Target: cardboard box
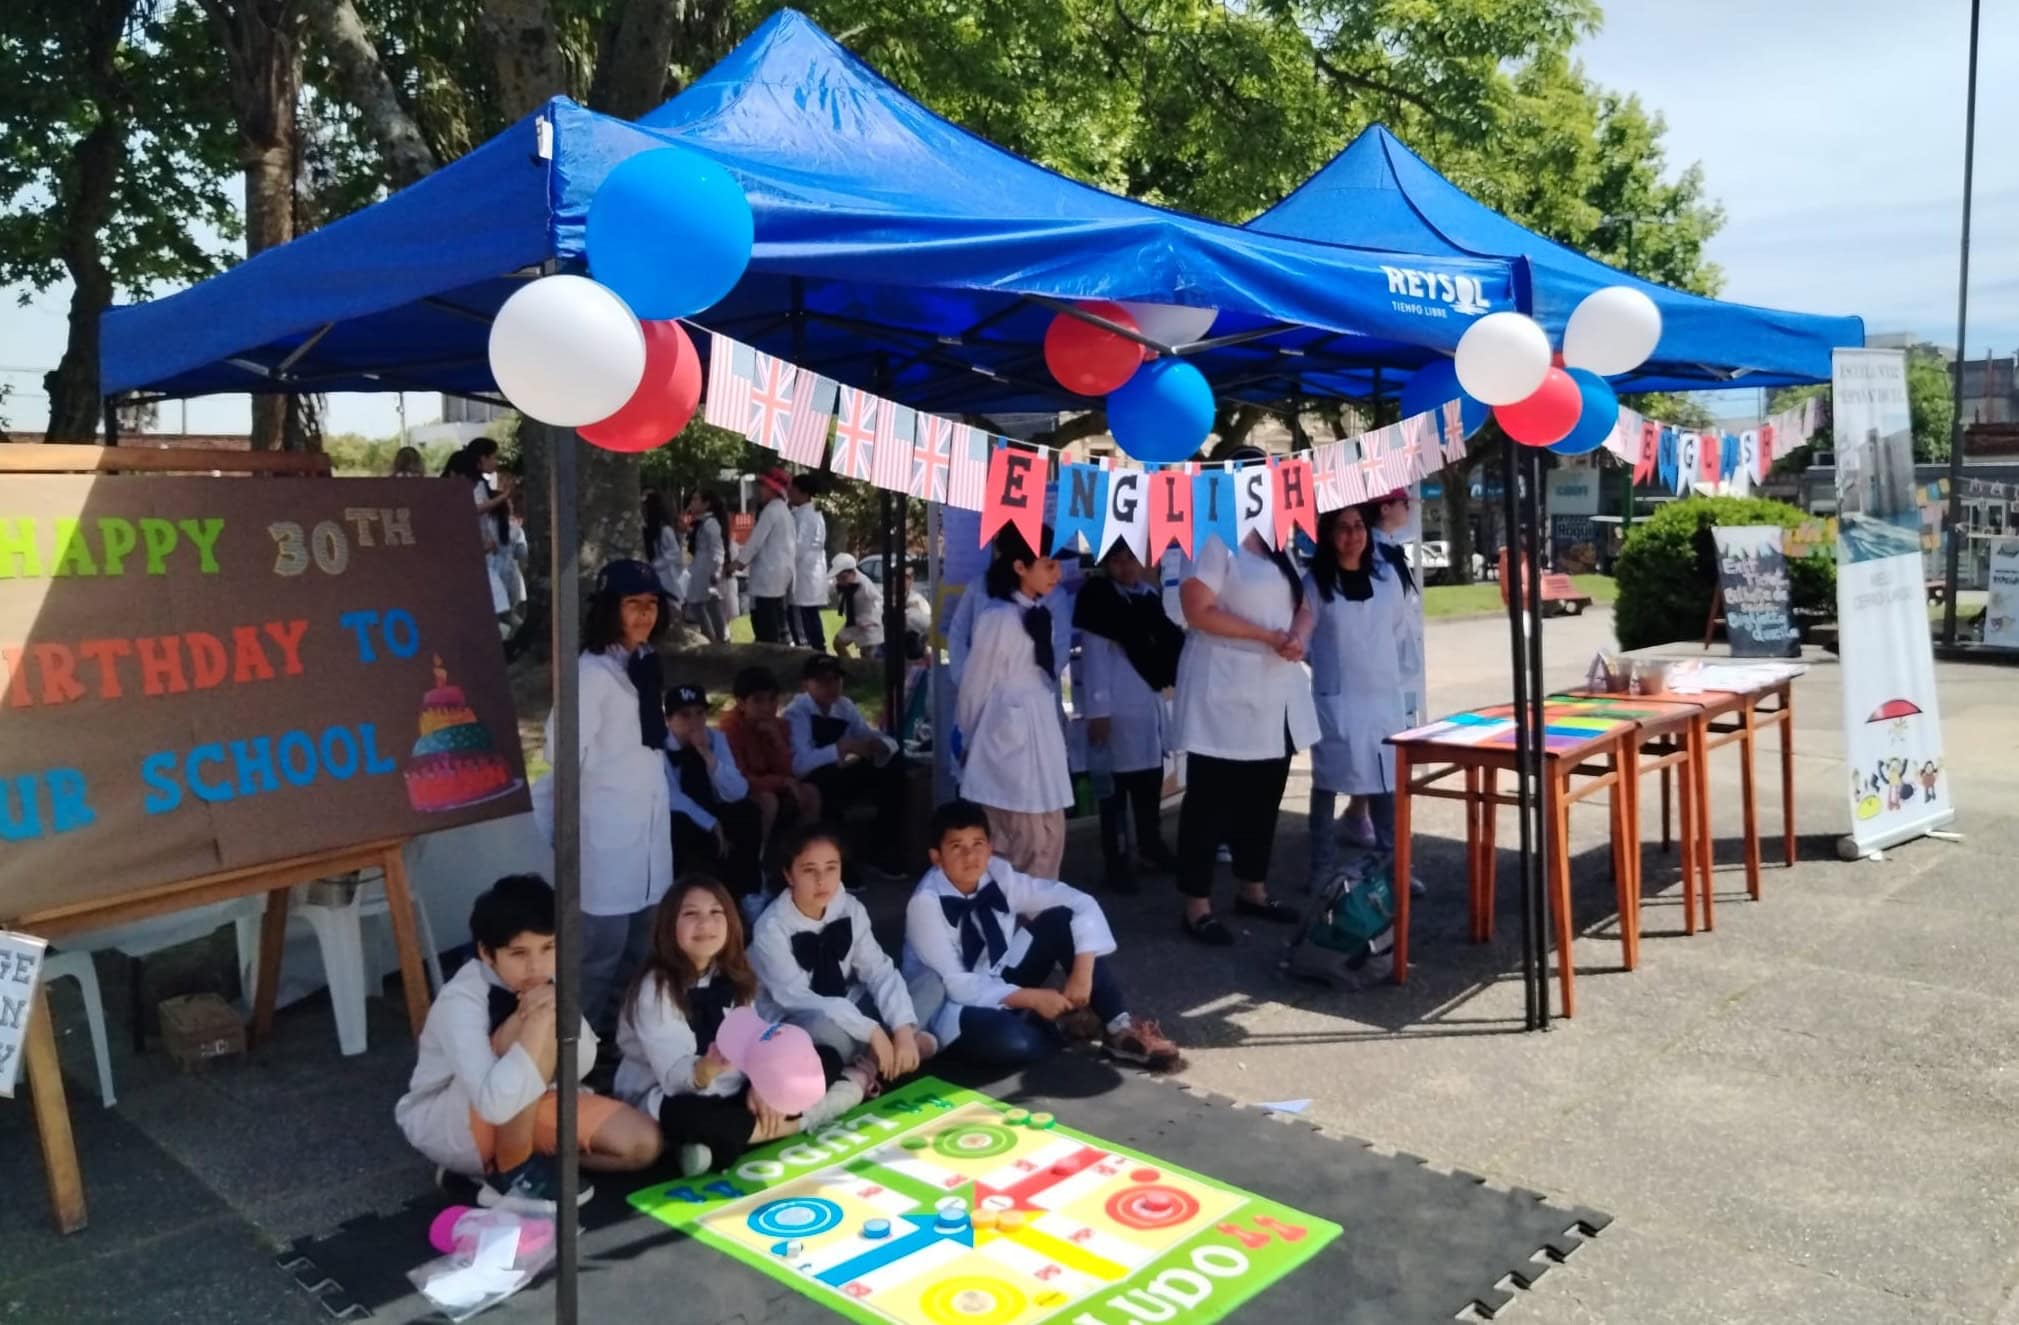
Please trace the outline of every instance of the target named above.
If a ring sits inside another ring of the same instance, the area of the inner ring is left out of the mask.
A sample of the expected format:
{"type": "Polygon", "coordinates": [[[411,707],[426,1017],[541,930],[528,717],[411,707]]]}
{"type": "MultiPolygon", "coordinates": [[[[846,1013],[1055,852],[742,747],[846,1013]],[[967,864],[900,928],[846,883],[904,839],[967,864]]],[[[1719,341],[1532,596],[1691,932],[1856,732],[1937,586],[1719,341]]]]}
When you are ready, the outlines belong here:
{"type": "Polygon", "coordinates": [[[171,1058],[186,1071],[201,1067],[218,1058],[244,1055],[247,1045],[246,1027],[239,1015],[216,993],[205,993],[165,999],[158,1007],[164,1044],[171,1058]]]}

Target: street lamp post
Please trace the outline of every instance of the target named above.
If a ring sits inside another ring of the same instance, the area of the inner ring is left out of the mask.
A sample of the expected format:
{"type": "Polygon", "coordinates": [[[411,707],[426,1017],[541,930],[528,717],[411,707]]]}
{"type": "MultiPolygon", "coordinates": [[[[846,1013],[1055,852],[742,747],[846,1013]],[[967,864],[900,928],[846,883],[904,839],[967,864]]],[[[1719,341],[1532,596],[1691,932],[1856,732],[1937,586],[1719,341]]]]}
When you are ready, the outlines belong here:
{"type": "Polygon", "coordinates": [[[1967,315],[1975,117],[1981,0],[1971,0],[1967,86],[1963,194],[1959,262],[1958,317],[1949,464],[1950,493],[1948,502],[1943,625],[1943,644],[1953,647],[1957,640],[1957,596],[1961,540],[1964,378],[1967,361],[1967,315]]]}

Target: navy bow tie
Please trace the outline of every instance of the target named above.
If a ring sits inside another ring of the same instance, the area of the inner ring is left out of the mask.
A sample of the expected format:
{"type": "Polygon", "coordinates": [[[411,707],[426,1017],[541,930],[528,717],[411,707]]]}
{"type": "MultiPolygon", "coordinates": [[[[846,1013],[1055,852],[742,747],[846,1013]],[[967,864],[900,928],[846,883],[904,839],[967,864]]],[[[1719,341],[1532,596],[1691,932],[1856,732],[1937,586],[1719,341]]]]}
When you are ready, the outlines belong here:
{"type": "Polygon", "coordinates": [[[718,1035],[721,1024],[735,997],[735,991],[729,981],[718,976],[707,985],[691,987],[686,993],[687,1021],[694,1034],[699,1051],[706,1052],[713,1044],[718,1035]]]}
{"type": "Polygon", "coordinates": [[[972,894],[962,897],[942,896],[940,900],[946,922],[957,927],[961,938],[961,958],[964,967],[971,971],[985,949],[991,964],[999,962],[1007,951],[1008,943],[996,913],[1008,917],[1010,909],[1006,898],[998,885],[990,880],[972,894]]]}
{"type": "Polygon", "coordinates": [[[810,977],[812,991],[823,997],[844,997],[848,988],[843,965],[852,946],[852,919],[845,916],[816,931],[802,931],[791,935],[791,949],[796,962],[810,977]]]}

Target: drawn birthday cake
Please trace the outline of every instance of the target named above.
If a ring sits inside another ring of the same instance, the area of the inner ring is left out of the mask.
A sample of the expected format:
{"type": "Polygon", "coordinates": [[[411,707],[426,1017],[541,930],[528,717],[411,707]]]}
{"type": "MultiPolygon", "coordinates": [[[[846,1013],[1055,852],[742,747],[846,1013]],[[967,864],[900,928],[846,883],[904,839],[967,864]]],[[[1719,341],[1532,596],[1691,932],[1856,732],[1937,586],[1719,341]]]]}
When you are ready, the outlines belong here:
{"type": "Polygon", "coordinates": [[[507,760],[495,750],[490,733],[477,719],[461,688],[450,684],[440,656],[434,658],[435,687],[425,694],[419,722],[419,734],[404,775],[410,803],[417,812],[439,812],[453,810],[491,798],[517,785],[507,760]]]}

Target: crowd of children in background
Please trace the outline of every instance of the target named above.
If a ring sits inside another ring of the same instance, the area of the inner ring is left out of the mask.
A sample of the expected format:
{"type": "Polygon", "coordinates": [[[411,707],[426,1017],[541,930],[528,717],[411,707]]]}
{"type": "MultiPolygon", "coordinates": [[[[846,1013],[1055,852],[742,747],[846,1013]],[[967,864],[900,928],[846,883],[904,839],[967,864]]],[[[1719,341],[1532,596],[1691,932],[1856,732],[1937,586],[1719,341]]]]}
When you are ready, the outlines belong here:
{"type": "MultiPolygon", "coordinates": [[[[1059,682],[1076,630],[1083,650],[1074,701],[1084,717],[1110,889],[1133,893],[1136,870],[1180,871],[1158,823],[1165,757],[1188,738],[1170,729],[1164,695],[1175,685],[1196,729],[1206,701],[1185,679],[1207,656],[1165,612],[1158,586],[1124,542],[1068,606],[1059,593],[1060,564],[1007,529],[948,629],[963,749],[960,798],[933,811],[924,843],[931,868],[912,883],[899,961],[893,961],[850,886],[902,872],[910,770],[898,741],[873,727],[845,692],[843,664],[821,651],[805,660],[792,698],[766,667],[743,668],[718,726],[700,685],[662,682],[656,638],[676,606],[666,579],[682,574],[689,613],[717,635],[729,568],[719,503],[694,503],[684,549],[661,505],[647,504],[647,561],[616,560],[601,571],[589,602],[579,661],[583,1076],[613,1035],[621,1058],[605,1094],[583,1093],[574,1140],[588,1168],[643,1169],[663,1155],[685,1175],[725,1168],[749,1147],[827,1124],[940,1053],[1004,1068],[1035,1062],[1070,1040],[1092,1041],[1117,1060],[1167,1071],[1180,1055],[1154,1022],[1133,1015],[1111,965],[1117,942],[1098,902],[1060,879],[1072,782],[1059,682]],[[725,1014],[741,1006],[804,1028],[817,1050],[827,1094],[795,1115],[762,1098],[714,1044],[725,1014]]],[[[1381,744],[1408,703],[1412,582],[1381,542],[1394,514],[1377,504],[1326,516],[1308,577],[1278,554],[1227,552],[1187,583],[1187,624],[1248,663],[1282,668],[1282,702],[1238,735],[1259,740],[1254,756],[1192,752],[1203,768],[1287,768],[1290,750],[1314,743],[1313,867],[1330,860],[1337,795],[1355,796],[1377,841],[1389,835],[1391,768],[1381,744]]],[[[486,1204],[551,1201],[557,1126],[551,892],[538,878],[512,877],[480,897],[470,922],[477,955],[436,1000],[399,1122],[414,1145],[486,1204]]],[[[805,489],[768,474],[756,533],[734,560],[749,565],[763,634],[820,642],[821,627],[796,590],[795,524],[813,535],[805,489]]],[[[1266,894],[1266,834],[1223,821],[1253,790],[1225,779],[1225,802],[1204,835],[1188,801],[1189,854],[1234,846],[1238,912],[1276,920],[1291,909],[1266,894]]],[[[881,592],[845,555],[827,568],[843,608],[836,646],[868,651],[882,640],[881,592]]],[[[1184,930],[1205,942],[1233,941],[1191,888],[1184,930]]],[[[552,838],[552,784],[535,784],[535,812],[552,838]]],[[[1236,730],[1216,708],[1208,735],[1236,730]]]]}

